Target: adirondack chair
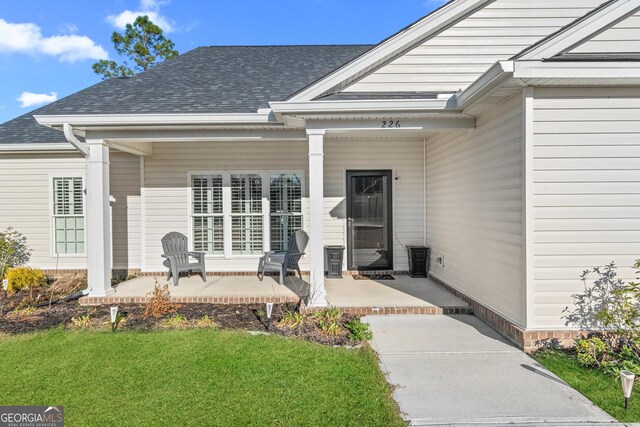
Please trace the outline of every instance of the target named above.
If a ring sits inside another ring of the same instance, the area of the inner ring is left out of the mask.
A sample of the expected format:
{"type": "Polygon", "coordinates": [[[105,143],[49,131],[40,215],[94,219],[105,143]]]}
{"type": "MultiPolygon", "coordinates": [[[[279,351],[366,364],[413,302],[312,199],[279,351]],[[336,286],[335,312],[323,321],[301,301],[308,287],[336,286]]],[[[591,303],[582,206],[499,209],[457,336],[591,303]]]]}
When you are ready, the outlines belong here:
{"type": "Polygon", "coordinates": [[[259,268],[258,277],[263,281],[265,270],[279,271],[279,283],[284,286],[284,277],[288,270],[296,270],[302,279],[300,268],[298,264],[300,259],[303,255],[309,240],[308,234],[302,230],[298,230],[291,235],[289,239],[289,245],[287,251],[277,251],[265,252],[259,263],[259,268]]]}
{"type": "Polygon", "coordinates": [[[206,276],[204,252],[194,252],[188,251],[188,240],[186,236],[177,232],[170,232],[164,236],[161,240],[164,252],[161,256],[167,259],[162,263],[169,268],[167,280],[173,277],[174,286],[178,286],[180,272],[199,272],[206,283],[206,276]]]}

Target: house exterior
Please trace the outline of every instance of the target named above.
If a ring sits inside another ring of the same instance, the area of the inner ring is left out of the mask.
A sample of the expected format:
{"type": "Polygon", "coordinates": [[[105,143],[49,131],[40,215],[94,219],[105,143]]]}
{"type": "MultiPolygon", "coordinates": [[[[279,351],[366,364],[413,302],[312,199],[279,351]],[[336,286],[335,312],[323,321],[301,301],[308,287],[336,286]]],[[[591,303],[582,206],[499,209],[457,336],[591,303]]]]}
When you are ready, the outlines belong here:
{"type": "MultiPolygon", "coordinates": [[[[430,276],[471,303],[477,314],[526,347],[539,338],[571,339],[574,327],[565,325],[563,311],[583,287],[578,277],[587,268],[615,261],[620,266],[632,266],[640,251],[640,0],[537,0],[454,0],[375,46],[283,46],[198,48],[136,77],[107,80],[0,126],[0,227],[12,226],[25,234],[33,251],[32,264],[47,270],[88,270],[90,296],[110,296],[112,269],[149,274],[163,272],[160,238],[170,230],[188,235],[194,249],[207,251],[208,270],[217,274],[255,274],[258,258],[265,251],[284,248],[290,232],[303,227],[310,235],[310,245],[301,267],[310,273],[310,305],[325,306],[323,245],[346,245],[346,270],[407,272],[406,245],[427,245],[432,249],[430,276]]],[[[635,277],[630,267],[620,270],[623,280],[635,277]]]]}

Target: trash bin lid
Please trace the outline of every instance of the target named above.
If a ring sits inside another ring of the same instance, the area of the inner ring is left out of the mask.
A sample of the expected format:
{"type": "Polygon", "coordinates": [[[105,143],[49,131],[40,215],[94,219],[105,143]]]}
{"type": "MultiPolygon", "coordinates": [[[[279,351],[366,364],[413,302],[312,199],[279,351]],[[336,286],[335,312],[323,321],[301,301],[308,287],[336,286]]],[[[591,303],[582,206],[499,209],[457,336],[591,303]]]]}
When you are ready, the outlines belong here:
{"type": "Polygon", "coordinates": [[[345,247],[341,245],[324,245],[325,249],[345,249],[345,247]]]}

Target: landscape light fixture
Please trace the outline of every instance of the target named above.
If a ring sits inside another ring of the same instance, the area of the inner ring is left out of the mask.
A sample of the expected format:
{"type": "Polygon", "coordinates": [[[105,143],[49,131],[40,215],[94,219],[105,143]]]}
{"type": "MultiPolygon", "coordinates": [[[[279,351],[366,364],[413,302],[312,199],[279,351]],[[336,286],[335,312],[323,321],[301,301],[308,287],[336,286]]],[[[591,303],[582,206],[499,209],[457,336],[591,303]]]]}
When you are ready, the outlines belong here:
{"type": "Polygon", "coordinates": [[[622,370],[620,373],[621,383],[623,392],[625,399],[625,410],[628,410],[628,405],[629,399],[631,395],[634,382],[635,378],[635,374],[633,372],[626,370],[622,370]]]}
{"type": "Polygon", "coordinates": [[[110,315],[112,328],[112,332],[115,332],[117,316],[118,314],[118,306],[113,306],[111,307],[110,308],[110,315]]]}
{"type": "Polygon", "coordinates": [[[9,281],[8,279],[4,279],[3,278],[2,283],[4,294],[4,298],[8,297],[7,296],[8,286],[9,281]]]}
{"type": "Polygon", "coordinates": [[[267,318],[270,319],[272,315],[273,304],[272,302],[268,302],[267,304],[266,302],[266,310],[267,318]]]}
{"type": "Polygon", "coordinates": [[[271,319],[273,307],[273,303],[271,302],[267,302],[266,305],[267,324],[266,326],[268,331],[270,332],[271,326],[271,319]]]}

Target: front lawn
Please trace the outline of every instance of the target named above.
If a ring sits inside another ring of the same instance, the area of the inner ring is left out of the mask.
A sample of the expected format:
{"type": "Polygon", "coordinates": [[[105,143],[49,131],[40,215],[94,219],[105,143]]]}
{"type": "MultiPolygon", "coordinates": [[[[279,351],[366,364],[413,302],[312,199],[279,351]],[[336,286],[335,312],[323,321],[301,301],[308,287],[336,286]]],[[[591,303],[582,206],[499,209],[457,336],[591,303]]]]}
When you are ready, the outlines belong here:
{"type": "Polygon", "coordinates": [[[574,357],[562,351],[546,351],[534,354],[533,357],[539,362],[612,416],[622,422],[640,422],[640,389],[635,389],[632,394],[629,405],[629,412],[624,411],[624,400],[619,379],[607,375],[596,369],[592,369],[581,366],[574,357]]]}
{"type": "Polygon", "coordinates": [[[202,329],[154,332],[73,332],[56,330],[13,337],[0,337],[0,405],[64,405],[66,426],[157,425],[180,426],[229,425],[344,425],[399,426],[403,424],[391,395],[391,391],[379,369],[375,354],[369,349],[353,350],[326,347],[297,340],[271,336],[252,336],[247,333],[202,329]]]}

